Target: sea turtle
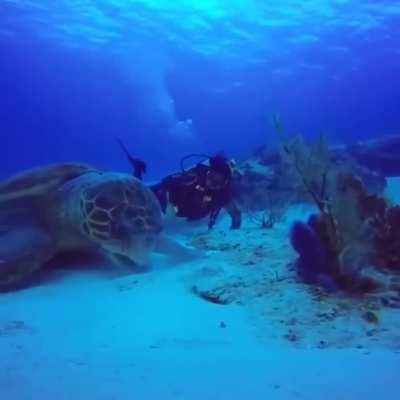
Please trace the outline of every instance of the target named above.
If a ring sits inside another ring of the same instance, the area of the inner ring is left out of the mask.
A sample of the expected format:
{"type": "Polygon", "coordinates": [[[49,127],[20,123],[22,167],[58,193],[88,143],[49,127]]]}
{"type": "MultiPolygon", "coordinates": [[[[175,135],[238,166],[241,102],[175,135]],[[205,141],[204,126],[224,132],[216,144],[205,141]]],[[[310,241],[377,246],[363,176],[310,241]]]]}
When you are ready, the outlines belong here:
{"type": "Polygon", "coordinates": [[[103,252],[118,261],[126,263],[145,264],[148,256],[154,246],[158,235],[162,229],[162,213],[155,195],[142,182],[128,174],[101,171],[88,165],[73,163],[48,165],[29,170],[0,183],[0,291],[22,284],[45,264],[60,252],[79,250],[91,250],[103,252]]]}

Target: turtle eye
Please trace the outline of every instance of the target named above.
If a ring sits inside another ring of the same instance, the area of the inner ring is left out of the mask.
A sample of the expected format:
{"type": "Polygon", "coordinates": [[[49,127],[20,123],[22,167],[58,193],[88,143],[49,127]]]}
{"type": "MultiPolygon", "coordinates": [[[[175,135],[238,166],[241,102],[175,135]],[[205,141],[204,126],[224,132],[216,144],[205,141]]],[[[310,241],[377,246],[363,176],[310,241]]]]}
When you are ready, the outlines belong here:
{"type": "Polygon", "coordinates": [[[156,225],[153,229],[153,231],[156,235],[161,233],[163,230],[163,229],[162,225],[156,225]]]}
{"type": "Polygon", "coordinates": [[[143,219],[138,217],[134,221],[134,226],[136,229],[137,230],[143,230],[145,226],[145,221],[144,223],[143,219]]]}

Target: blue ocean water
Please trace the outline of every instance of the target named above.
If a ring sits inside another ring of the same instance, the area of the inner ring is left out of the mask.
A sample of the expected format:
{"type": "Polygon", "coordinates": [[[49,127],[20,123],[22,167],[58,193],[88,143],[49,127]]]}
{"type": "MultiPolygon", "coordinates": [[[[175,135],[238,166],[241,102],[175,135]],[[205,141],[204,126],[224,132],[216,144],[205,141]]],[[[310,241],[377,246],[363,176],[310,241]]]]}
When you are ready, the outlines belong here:
{"type": "Polygon", "coordinates": [[[149,161],[150,179],[176,169],[180,158],[187,153],[225,151],[229,156],[241,157],[265,142],[272,144],[275,140],[270,118],[273,111],[281,114],[288,131],[312,137],[325,130],[333,142],[348,142],[398,132],[400,41],[400,1],[319,0],[287,0],[276,2],[249,0],[177,0],[173,2],[158,0],[104,0],[98,1],[80,0],[3,0],[0,5],[0,129],[2,141],[1,174],[6,175],[25,167],[62,160],[83,160],[107,168],[126,169],[127,165],[114,140],[115,135],[121,137],[133,153],[149,161]]]}
{"type": "MultiPolygon", "coordinates": [[[[324,131],[332,144],[347,143],[399,133],[400,85],[400,0],[0,0],[0,179],[27,168],[64,161],[86,162],[105,170],[130,172],[130,167],[115,138],[121,138],[132,154],[148,162],[147,182],[179,169],[179,162],[185,154],[224,152],[227,156],[242,160],[262,145],[273,146],[278,142],[271,115],[279,112],[286,132],[312,139],[324,131]]],[[[295,204],[270,231],[261,229],[247,213],[241,230],[229,230],[229,216],[222,215],[215,230],[207,231],[207,222],[169,226],[176,242],[196,251],[196,259],[176,259],[157,254],[147,273],[132,271],[125,275],[107,265],[65,265],[49,274],[49,279],[19,291],[0,293],[0,399],[11,400],[88,400],[229,400],[262,399],[353,400],[398,399],[400,356],[399,277],[384,275],[393,292],[379,294],[382,298],[362,300],[334,290],[326,294],[293,278],[296,255],[290,244],[290,228],[296,220],[306,221],[315,208],[295,204]]],[[[8,210],[1,210],[0,235],[11,243],[1,247],[6,256],[19,248],[18,239],[37,233],[21,216],[15,237],[5,224],[10,222],[8,210]]],[[[391,177],[387,193],[400,199],[399,178],[391,177]]],[[[311,260],[315,260],[315,244],[305,236],[311,260]]],[[[352,265],[354,276],[358,277],[358,265],[352,265]]]]}

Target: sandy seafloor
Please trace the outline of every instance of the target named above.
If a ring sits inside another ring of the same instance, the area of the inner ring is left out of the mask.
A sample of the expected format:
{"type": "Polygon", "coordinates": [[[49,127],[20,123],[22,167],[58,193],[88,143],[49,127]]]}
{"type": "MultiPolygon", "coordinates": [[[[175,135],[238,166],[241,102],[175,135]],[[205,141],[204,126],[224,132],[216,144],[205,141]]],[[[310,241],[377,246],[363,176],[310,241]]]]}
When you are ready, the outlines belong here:
{"type": "MultiPolygon", "coordinates": [[[[310,210],[302,205],[290,210],[285,219],[271,230],[262,230],[247,218],[241,231],[229,231],[227,217],[223,218],[211,233],[206,233],[204,223],[188,227],[185,223],[173,228],[182,243],[194,245],[205,253],[193,261],[177,263],[170,258],[154,256],[152,269],[146,272],[126,275],[114,274],[112,266],[95,267],[57,271],[51,279],[29,289],[0,295],[0,400],[75,399],[243,400],[248,399],[330,399],[339,400],[398,399],[400,391],[400,309],[380,308],[375,302],[325,296],[322,292],[297,282],[289,265],[296,257],[288,242],[288,230],[293,219],[304,218],[310,210]],[[197,293],[201,293],[226,304],[216,304],[204,300],[197,293]],[[379,320],[368,322],[365,318],[366,312],[373,312],[379,320]]],[[[400,200],[399,181],[393,180],[387,193],[400,200]]]]}

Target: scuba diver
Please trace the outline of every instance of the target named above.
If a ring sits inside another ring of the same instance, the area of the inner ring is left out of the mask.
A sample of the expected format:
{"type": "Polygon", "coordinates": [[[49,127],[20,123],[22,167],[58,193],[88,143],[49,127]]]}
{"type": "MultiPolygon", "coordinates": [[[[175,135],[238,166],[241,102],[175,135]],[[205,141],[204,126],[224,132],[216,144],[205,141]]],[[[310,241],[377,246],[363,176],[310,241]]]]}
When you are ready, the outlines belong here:
{"type": "MultiPolygon", "coordinates": [[[[181,159],[181,172],[169,175],[156,184],[150,187],[155,194],[159,201],[163,212],[166,212],[169,203],[173,206],[178,217],[186,218],[189,222],[209,217],[208,228],[211,229],[214,225],[221,210],[223,208],[227,211],[231,218],[231,229],[238,229],[241,225],[241,212],[235,203],[232,198],[232,191],[233,163],[221,154],[217,154],[211,157],[206,155],[191,154],[181,159]],[[194,157],[200,157],[204,159],[193,167],[187,170],[184,167],[184,161],[194,157]],[[207,159],[209,163],[204,163],[207,159]]],[[[133,169],[133,175],[137,178],[142,180],[143,175],[146,171],[146,164],[141,160],[132,157],[127,149],[120,139],[117,139],[120,145],[133,169]]]]}

